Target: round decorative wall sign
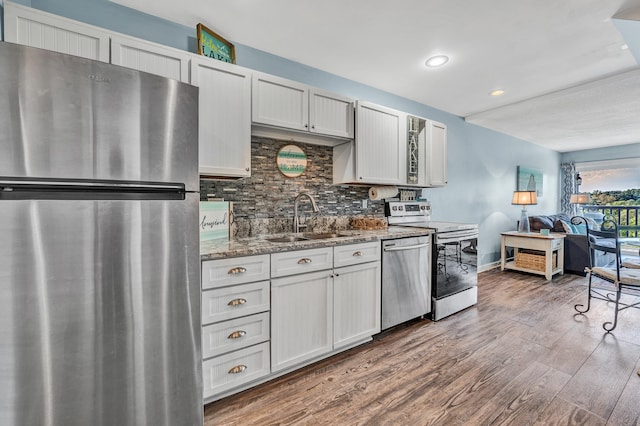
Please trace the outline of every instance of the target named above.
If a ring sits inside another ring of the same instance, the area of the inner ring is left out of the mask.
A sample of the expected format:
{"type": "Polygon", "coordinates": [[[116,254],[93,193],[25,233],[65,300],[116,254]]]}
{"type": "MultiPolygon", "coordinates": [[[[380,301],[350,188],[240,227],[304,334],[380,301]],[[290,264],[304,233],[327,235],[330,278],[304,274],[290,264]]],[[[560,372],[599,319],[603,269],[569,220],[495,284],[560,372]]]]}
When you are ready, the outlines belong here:
{"type": "Polygon", "coordinates": [[[304,151],[299,147],[295,145],[286,145],[279,150],[276,157],[277,167],[284,176],[289,177],[296,177],[301,175],[306,170],[307,164],[307,157],[304,151]]]}

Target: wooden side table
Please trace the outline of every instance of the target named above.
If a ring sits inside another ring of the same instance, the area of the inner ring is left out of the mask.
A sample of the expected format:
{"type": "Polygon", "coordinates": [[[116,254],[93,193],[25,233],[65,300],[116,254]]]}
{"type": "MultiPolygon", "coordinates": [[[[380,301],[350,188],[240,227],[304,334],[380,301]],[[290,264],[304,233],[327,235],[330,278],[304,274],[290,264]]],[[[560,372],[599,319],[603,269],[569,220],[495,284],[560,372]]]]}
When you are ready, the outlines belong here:
{"type": "Polygon", "coordinates": [[[564,242],[565,234],[559,233],[552,233],[549,235],[544,235],[537,233],[524,233],[512,231],[502,233],[501,244],[501,270],[509,269],[537,274],[544,275],[547,280],[551,280],[553,275],[557,273],[564,274],[564,242]],[[533,269],[530,267],[516,265],[516,258],[522,249],[533,250],[544,252],[538,256],[544,256],[544,269],[533,269]],[[514,247],[514,260],[506,262],[506,247],[514,247]],[[556,253],[557,257],[556,265],[553,264],[553,254],[556,253]]]}

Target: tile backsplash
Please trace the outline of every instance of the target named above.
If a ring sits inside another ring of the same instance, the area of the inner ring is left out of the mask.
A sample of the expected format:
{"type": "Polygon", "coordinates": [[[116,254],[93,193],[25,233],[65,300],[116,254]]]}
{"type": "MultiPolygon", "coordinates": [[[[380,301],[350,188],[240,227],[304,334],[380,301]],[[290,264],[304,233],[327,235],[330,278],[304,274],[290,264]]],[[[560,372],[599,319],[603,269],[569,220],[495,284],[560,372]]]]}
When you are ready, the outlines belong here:
{"type": "Polygon", "coordinates": [[[304,213],[308,226],[308,231],[323,231],[348,228],[350,216],[363,216],[384,217],[384,201],[370,201],[368,194],[369,186],[356,186],[332,185],[333,163],[333,151],[331,147],[294,142],[307,154],[307,169],[302,175],[292,178],[285,177],[278,169],[276,163],[276,155],[281,147],[293,142],[253,137],[251,145],[252,163],[252,177],[235,180],[218,180],[202,179],[200,183],[201,199],[205,201],[209,197],[222,198],[233,203],[236,238],[265,234],[288,232],[292,230],[294,200],[300,192],[308,192],[315,198],[320,211],[316,214],[312,213],[308,200],[304,198],[300,204],[300,211],[304,213]],[[367,207],[363,209],[362,200],[367,200],[367,207]]]}

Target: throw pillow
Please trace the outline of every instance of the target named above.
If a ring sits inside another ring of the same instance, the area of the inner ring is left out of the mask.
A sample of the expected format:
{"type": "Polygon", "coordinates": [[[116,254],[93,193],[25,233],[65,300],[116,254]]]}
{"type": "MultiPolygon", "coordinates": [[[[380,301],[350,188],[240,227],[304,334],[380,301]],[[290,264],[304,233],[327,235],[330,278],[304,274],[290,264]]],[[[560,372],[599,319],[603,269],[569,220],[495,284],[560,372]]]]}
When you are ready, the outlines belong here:
{"type": "Polygon", "coordinates": [[[586,230],[587,228],[585,224],[583,223],[582,223],[578,225],[574,225],[576,228],[576,233],[582,235],[586,235],[586,230]]]}
{"type": "Polygon", "coordinates": [[[591,218],[587,218],[589,217],[585,218],[587,222],[587,227],[588,225],[589,229],[596,230],[600,230],[600,226],[596,221],[591,218]]]}
{"type": "Polygon", "coordinates": [[[560,220],[562,226],[565,233],[568,234],[576,234],[578,230],[577,229],[574,225],[564,220],[560,220]]]}
{"type": "Polygon", "coordinates": [[[548,216],[550,220],[554,222],[558,220],[563,220],[567,222],[570,222],[570,217],[567,215],[563,213],[559,213],[551,215],[548,216]]]}
{"type": "Polygon", "coordinates": [[[552,230],[555,232],[566,232],[565,230],[562,222],[570,223],[570,219],[566,218],[558,218],[554,220],[552,230]]]}
{"type": "Polygon", "coordinates": [[[530,227],[531,231],[538,231],[541,229],[553,229],[553,224],[547,217],[543,216],[529,216],[530,227]]]}

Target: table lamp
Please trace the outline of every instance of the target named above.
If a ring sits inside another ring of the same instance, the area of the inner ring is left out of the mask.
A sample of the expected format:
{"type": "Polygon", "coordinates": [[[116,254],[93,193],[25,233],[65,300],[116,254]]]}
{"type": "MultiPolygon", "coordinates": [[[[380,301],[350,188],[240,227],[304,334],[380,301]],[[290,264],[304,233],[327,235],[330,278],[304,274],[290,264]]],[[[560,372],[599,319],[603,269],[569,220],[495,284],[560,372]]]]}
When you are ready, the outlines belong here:
{"type": "Polygon", "coordinates": [[[512,204],[515,205],[522,205],[523,207],[518,227],[518,232],[530,232],[530,228],[529,223],[526,207],[528,205],[533,205],[537,204],[537,196],[536,191],[514,191],[513,195],[512,204]]]}
{"type": "Polygon", "coordinates": [[[576,204],[577,206],[577,214],[582,216],[583,212],[581,206],[581,205],[588,204],[591,202],[590,195],[589,193],[575,193],[577,194],[572,194],[570,198],[570,203],[572,204],[576,204]]]}

